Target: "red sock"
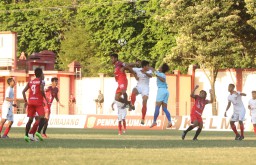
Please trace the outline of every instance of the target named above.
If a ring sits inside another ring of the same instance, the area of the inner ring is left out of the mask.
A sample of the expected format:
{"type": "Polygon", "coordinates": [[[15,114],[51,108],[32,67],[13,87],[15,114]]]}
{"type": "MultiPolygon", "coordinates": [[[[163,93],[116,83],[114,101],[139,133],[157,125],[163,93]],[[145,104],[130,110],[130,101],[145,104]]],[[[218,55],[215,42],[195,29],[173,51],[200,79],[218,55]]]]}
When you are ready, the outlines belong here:
{"type": "Polygon", "coordinates": [[[135,105],[134,104],[136,100],[136,93],[132,92],[131,97],[131,105],[135,105]]]}
{"type": "Polygon", "coordinates": [[[123,121],[124,130],[126,130],[126,122],[124,118],[123,121]]]}
{"type": "Polygon", "coordinates": [[[7,136],[10,130],[10,127],[7,127],[5,130],[4,135],[7,136]]]}
{"type": "Polygon", "coordinates": [[[244,124],[240,125],[241,136],[244,136],[244,125],[242,125],[244,124]]]}
{"type": "Polygon", "coordinates": [[[236,135],[238,135],[238,134],[235,124],[234,124],[230,126],[232,127],[231,128],[236,135]]]}
{"type": "Polygon", "coordinates": [[[145,104],[143,104],[142,111],[142,119],[144,120],[146,115],[147,109],[147,105],[145,104]]]}
{"type": "Polygon", "coordinates": [[[39,120],[36,120],[35,123],[34,123],[32,128],[30,129],[29,134],[35,134],[38,128],[39,122],[39,120]]]}
{"type": "Polygon", "coordinates": [[[3,127],[1,125],[0,128],[0,134],[1,132],[3,127]]]}
{"type": "Polygon", "coordinates": [[[254,133],[256,136],[256,127],[254,127],[254,133]]]}
{"type": "Polygon", "coordinates": [[[121,122],[120,120],[118,124],[119,132],[123,131],[122,130],[122,127],[121,122]]]}

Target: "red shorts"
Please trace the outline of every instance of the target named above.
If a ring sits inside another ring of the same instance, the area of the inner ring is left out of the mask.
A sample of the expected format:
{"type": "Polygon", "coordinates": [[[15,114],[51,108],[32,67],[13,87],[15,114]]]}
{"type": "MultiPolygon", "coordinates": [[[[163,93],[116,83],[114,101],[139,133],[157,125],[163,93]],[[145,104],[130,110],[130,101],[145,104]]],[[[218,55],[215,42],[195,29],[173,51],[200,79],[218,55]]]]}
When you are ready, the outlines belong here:
{"type": "Polygon", "coordinates": [[[122,80],[118,80],[118,88],[116,89],[116,93],[121,93],[124,89],[126,92],[128,83],[127,79],[120,79],[122,80]]]}
{"type": "Polygon", "coordinates": [[[192,113],[194,114],[190,114],[191,119],[191,123],[195,122],[193,121],[198,121],[198,123],[202,123],[203,121],[201,115],[200,115],[196,113],[192,113]]]}
{"type": "Polygon", "coordinates": [[[45,114],[44,110],[44,106],[42,105],[34,105],[28,104],[27,107],[27,117],[35,117],[36,113],[36,111],[39,116],[44,116],[45,114]]]}

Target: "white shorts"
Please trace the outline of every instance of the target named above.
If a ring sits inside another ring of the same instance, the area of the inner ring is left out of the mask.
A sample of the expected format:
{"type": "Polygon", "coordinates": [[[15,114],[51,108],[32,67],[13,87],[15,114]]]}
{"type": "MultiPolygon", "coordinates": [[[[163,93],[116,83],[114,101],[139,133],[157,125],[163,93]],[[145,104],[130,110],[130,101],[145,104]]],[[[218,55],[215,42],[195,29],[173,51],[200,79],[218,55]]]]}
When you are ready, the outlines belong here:
{"type": "Polygon", "coordinates": [[[3,119],[7,119],[9,121],[13,121],[13,115],[12,106],[10,107],[11,106],[7,106],[3,105],[2,108],[2,117],[3,119]]]}
{"type": "Polygon", "coordinates": [[[241,110],[240,112],[234,112],[232,116],[231,117],[230,121],[236,121],[234,122],[240,121],[244,121],[245,119],[245,110],[241,110]]]}
{"type": "Polygon", "coordinates": [[[252,114],[251,116],[251,120],[252,124],[256,124],[256,114],[252,114]]]}
{"type": "Polygon", "coordinates": [[[147,86],[136,86],[136,89],[139,91],[137,92],[143,96],[149,96],[149,86],[145,85],[147,86]]]}
{"type": "Polygon", "coordinates": [[[118,121],[121,121],[126,118],[127,110],[125,109],[118,109],[118,121]]]}

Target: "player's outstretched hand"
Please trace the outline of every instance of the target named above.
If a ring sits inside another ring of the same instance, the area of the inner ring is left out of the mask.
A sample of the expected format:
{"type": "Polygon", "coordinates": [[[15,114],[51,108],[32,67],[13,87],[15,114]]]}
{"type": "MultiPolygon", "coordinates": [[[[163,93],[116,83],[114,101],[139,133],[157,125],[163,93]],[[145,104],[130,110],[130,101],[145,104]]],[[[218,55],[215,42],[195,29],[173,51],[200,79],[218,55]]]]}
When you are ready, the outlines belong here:
{"type": "Polygon", "coordinates": [[[195,89],[199,88],[199,85],[197,85],[196,84],[195,89]]]}
{"type": "Polygon", "coordinates": [[[226,111],[225,110],[224,117],[227,117],[226,111]]]}

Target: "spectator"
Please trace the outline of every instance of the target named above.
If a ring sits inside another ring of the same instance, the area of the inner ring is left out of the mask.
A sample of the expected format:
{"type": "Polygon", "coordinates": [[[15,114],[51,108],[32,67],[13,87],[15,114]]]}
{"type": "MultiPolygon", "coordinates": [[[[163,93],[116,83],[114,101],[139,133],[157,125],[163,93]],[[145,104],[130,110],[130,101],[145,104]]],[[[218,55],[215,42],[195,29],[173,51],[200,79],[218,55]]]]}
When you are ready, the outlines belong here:
{"type": "Polygon", "coordinates": [[[19,58],[19,60],[26,60],[26,56],[24,52],[21,52],[21,54],[19,58]]]}

